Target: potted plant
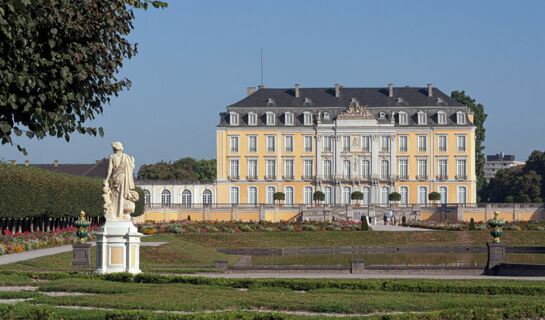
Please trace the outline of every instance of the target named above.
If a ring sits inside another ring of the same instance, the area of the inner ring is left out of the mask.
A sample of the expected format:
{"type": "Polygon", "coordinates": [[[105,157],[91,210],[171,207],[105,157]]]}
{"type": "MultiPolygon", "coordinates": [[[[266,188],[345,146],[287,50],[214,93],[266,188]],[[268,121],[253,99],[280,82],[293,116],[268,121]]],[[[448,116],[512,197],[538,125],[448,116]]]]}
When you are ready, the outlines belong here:
{"type": "Polygon", "coordinates": [[[429,193],[428,198],[431,202],[432,200],[434,204],[436,207],[436,202],[440,200],[441,199],[441,195],[437,192],[434,191],[434,192],[429,193]]]}
{"type": "Polygon", "coordinates": [[[363,200],[363,193],[359,191],[353,191],[351,195],[351,199],[356,201],[356,206],[358,209],[360,205],[359,201],[363,200]]]}
{"type": "Polygon", "coordinates": [[[395,202],[394,203],[394,205],[397,206],[397,204],[401,199],[401,194],[397,192],[393,191],[395,192],[390,193],[388,197],[389,201],[395,202]]]}
{"type": "Polygon", "coordinates": [[[315,202],[316,206],[319,206],[318,201],[324,201],[325,199],[325,194],[321,191],[315,191],[313,194],[313,199],[315,202]]]}
{"type": "Polygon", "coordinates": [[[277,200],[279,205],[281,203],[279,202],[285,200],[285,194],[282,192],[275,192],[273,196],[275,203],[277,200]]]}

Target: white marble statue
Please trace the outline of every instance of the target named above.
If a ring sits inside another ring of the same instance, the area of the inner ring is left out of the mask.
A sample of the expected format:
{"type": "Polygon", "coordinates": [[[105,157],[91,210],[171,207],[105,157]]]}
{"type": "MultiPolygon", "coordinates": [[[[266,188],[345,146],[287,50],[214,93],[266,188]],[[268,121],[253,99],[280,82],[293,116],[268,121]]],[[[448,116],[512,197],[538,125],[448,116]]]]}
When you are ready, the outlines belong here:
{"type": "Polygon", "coordinates": [[[134,162],[134,158],[122,152],[123,148],[121,142],[113,142],[112,145],[114,153],[110,156],[107,176],[103,184],[103,193],[105,217],[107,221],[130,221],[130,214],[134,212],[135,208],[135,203],[139,198],[138,193],[134,190],[135,188],[133,177],[133,171],[135,166],[134,162]]]}

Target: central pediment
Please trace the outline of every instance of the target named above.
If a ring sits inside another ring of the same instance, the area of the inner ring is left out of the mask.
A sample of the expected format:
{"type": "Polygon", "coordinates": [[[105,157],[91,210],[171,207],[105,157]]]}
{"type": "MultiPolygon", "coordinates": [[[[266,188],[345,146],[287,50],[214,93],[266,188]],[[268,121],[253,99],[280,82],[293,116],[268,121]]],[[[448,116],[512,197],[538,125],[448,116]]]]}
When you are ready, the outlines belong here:
{"type": "Polygon", "coordinates": [[[366,109],[366,106],[361,106],[356,98],[352,98],[352,100],[350,104],[342,113],[337,116],[337,119],[343,120],[344,119],[349,119],[368,120],[372,119],[374,120],[376,119],[374,115],[366,109]]]}

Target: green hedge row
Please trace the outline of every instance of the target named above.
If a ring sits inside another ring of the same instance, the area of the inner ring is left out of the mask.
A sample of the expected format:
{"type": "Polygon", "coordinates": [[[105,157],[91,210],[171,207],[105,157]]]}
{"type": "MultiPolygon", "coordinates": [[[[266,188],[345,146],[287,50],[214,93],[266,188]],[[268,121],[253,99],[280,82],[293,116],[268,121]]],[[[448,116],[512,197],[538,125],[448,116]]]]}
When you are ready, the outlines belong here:
{"type": "MultiPolygon", "coordinates": [[[[17,166],[0,164],[0,193],[1,197],[0,206],[0,218],[27,218],[45,216],[52,218],[78,216],[81,210],[85,211],[87,216],[103,216],[102,179],[91,178],[65,174],[60,174],[35,167],[17,166]]],[[[141,215],[144,211],[144,192],[138,188],[140,199],[136,206],[135,215],[141,215]]]]}

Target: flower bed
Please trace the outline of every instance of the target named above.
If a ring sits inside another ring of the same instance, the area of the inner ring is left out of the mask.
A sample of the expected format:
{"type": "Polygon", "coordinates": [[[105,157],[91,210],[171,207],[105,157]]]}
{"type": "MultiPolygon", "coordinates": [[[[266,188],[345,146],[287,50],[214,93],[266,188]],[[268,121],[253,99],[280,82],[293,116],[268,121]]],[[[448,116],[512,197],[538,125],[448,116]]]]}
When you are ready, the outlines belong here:
{"type": "MultiPolygon", "coordinates": [[[[440,230],[461,231],[468,230],[469,226],[469,222],[462,221],[452,222],[447,221],[443,222],[437,222],[426,220],[422,221],[413,221],[409,222],[409,226],[430,229],[440,230]]],[[[502,230],[513,230],[517,231],[524,230],[537,230],[541,231],[545,230],[545,222],[541,221],[516,221],[512,222],[506,222],[502,230]]],[[[485,230],[489,228],[485,222],[480,221],[475,223],[475,230],[485,230]]]]}
{"type": "Polygon", "coordinates": [[[194,222],[185,221],[153,222],[147,222],[137,225],[139,231],[145,234],[164,233],[193,233],[198,232],[207,233],[215,233],[222,232],[226,233],[249,232],[290,232],[313,231],[348,231],[359,230],[361,227],[361,222],[340,221],[328,222],[306,222],[302,223],[282,222],[275,223],[263,221],[259,222],[215,221],[194,222]]]}
{"type": "MultiPolygon", "coordinates": [[[[68,228],[58,229],[47,232],[28,232],[20,233],[18,232],[14,234],[8,230],[1,231],[0,242],[0,255],[15,253],[49,247],[75,243],[77,239],[75,226],[68,228]]],[[[87,239],[91,240],[95,239],[93,232],[99,228],[98,226],[88,227],[89,235],[87,239]]]]}

